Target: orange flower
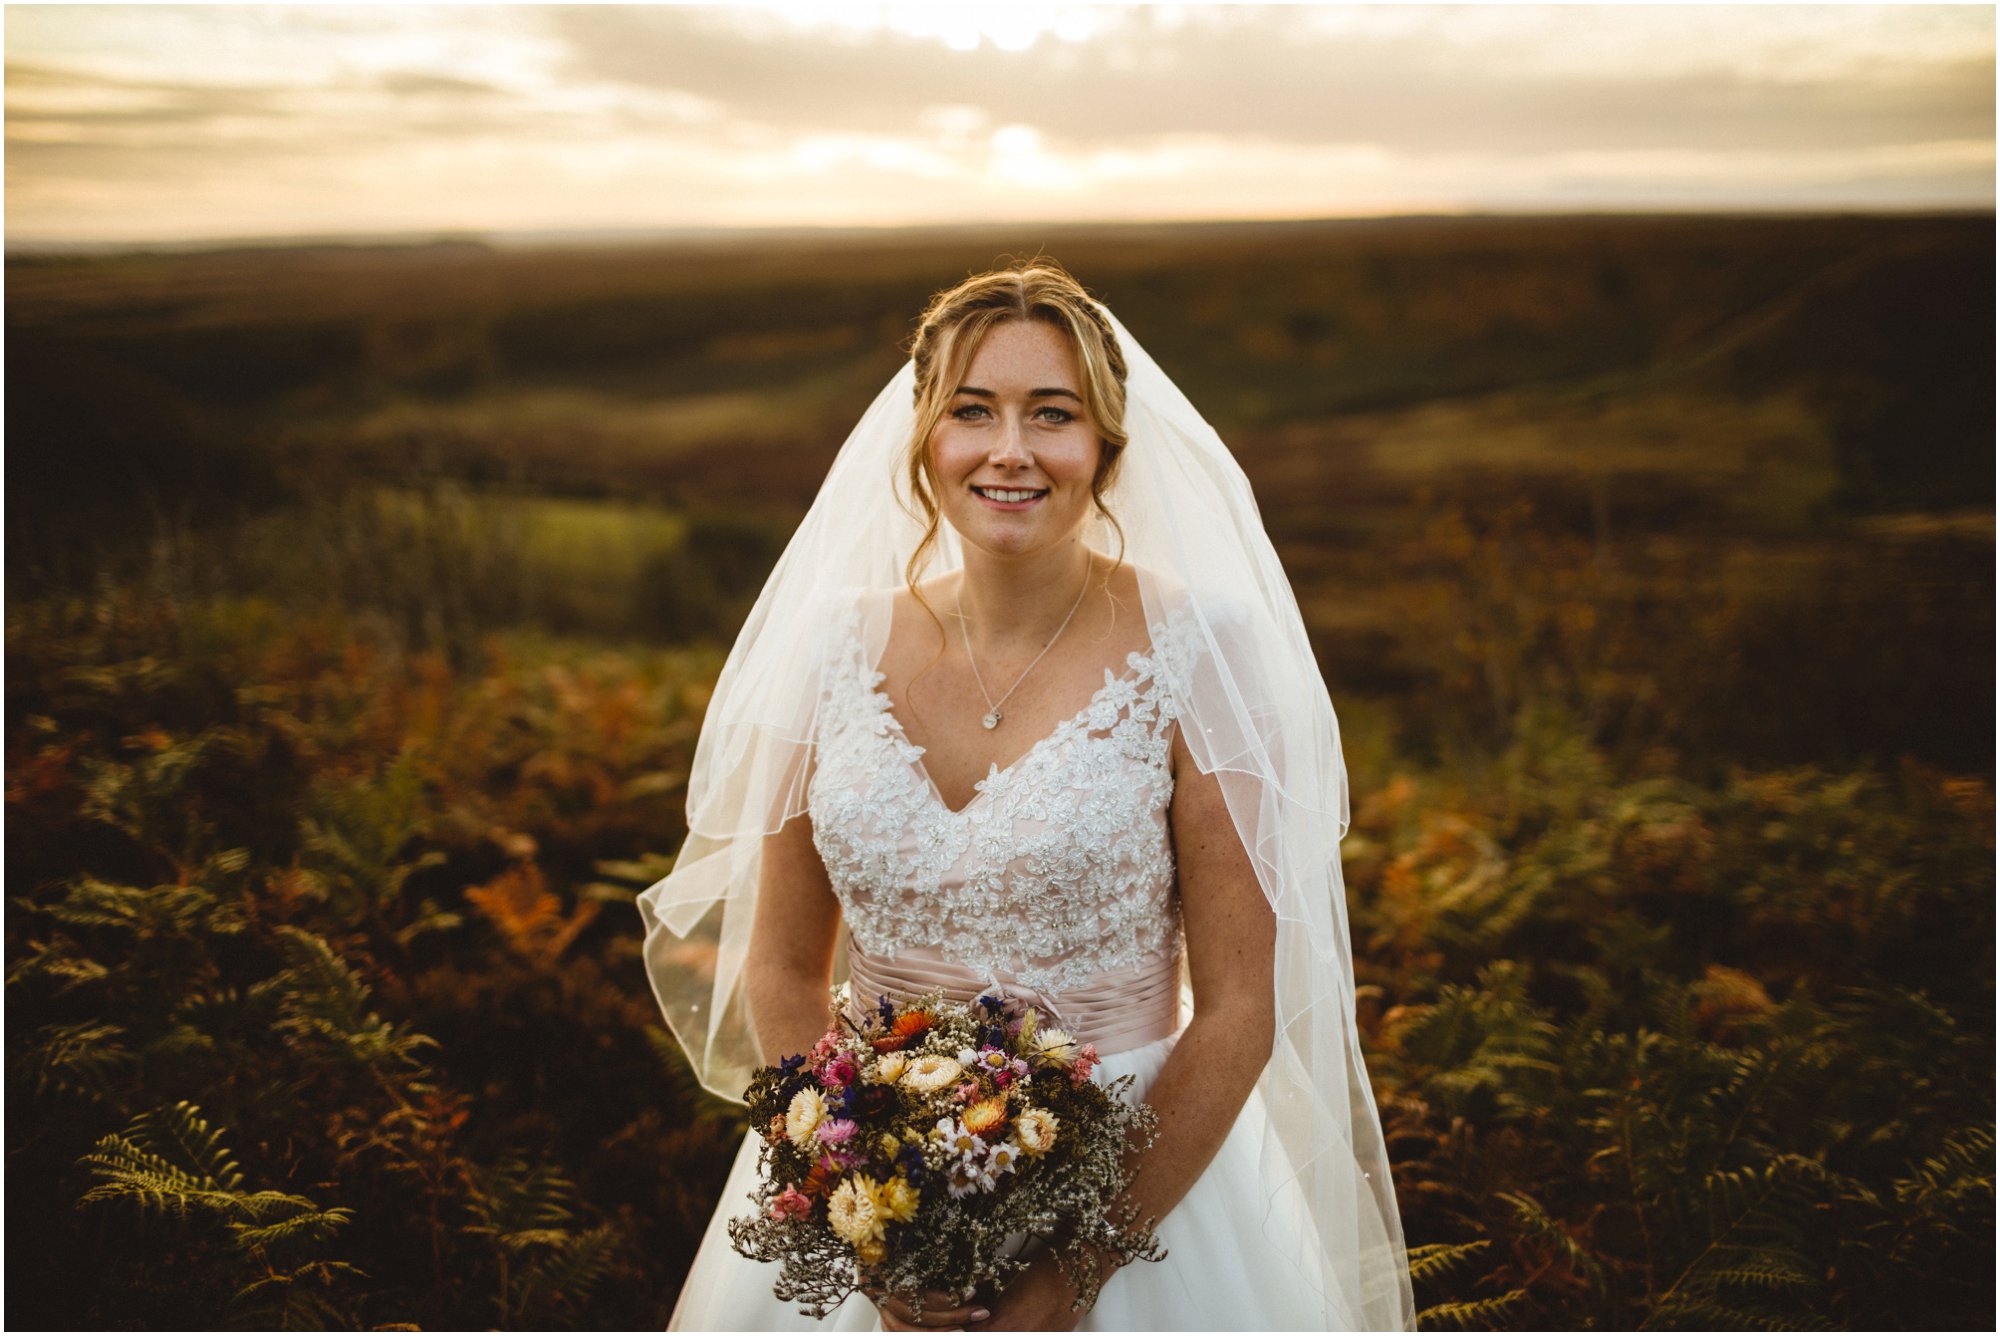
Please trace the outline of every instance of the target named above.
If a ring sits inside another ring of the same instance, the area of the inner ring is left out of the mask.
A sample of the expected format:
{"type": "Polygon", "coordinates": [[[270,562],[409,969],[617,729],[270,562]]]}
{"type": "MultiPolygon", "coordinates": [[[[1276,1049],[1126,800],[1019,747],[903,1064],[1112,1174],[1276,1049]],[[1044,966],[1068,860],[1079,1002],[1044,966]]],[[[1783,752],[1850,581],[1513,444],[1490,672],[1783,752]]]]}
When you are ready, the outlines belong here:
{"type": "Polygon", "coordinates": [[[888,1036],[872,1040],[871,1045],[878,1054],[901,1050],[920,1037],[935,1025],[935,1017],[926,1011],[915,1010],[897,1017],[888,1036]]]}
{"type": "Polygon", "coordinates": [[[981,1137],[1006,1121],[1006,1102],[1004,1096],[994,1096],[971,1106],[966,1110],[963,1120],[968,1131],[981,1137]]]}
{"type": "Polygon", "coordinates": [[[831,1157],[823,1155],[800,1185],[800,1189],[807,1197],[818,1198],[825,1197],[832,1191],[843,1172],[841,1165],[831,1157]]]}

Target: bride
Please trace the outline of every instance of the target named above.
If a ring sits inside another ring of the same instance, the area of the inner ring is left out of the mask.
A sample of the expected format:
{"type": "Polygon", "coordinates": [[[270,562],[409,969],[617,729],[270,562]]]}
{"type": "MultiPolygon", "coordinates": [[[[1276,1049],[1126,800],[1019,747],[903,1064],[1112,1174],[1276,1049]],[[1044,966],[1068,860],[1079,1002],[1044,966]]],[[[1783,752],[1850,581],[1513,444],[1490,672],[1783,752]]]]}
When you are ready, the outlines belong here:
{"type": "Polygon", "coordinates": [[[1213,431],[1111,314],[1057,266],[1040,263],[972,277],[932,300],[905,364],[856,426],[746,622],[711,699],[690,782],[689,835],[672,873],[640,896],[648,974],[664,1012],[705,1086],[738,1099],[755,1065],[809,1049],[827,1025],[830,986],[842,980],[850,1007],[939,988],[961,999],[997,989],[1035,1005],[1101,1054],[1100,1080],[1131,1074],[1160,1121],[1126,1197],[1157,1225],[1167,1256],[1117,1269],[1086,1313],[1047,1252],[986,1304],[928,1306],[921,1324],[898,1302],[857,1294],[819,1323],[772,1295],[776,1267],[734,1253],[725,1221],[747,1210],[760,1138],[746,1135],[674,1313],[673,1329],[1411,1329],[1409,1273],[1382,1134],[1358,1043],[1339,846],[1350,813],[1337,725],[1296,606],[1241,471],[1213,431]]]}

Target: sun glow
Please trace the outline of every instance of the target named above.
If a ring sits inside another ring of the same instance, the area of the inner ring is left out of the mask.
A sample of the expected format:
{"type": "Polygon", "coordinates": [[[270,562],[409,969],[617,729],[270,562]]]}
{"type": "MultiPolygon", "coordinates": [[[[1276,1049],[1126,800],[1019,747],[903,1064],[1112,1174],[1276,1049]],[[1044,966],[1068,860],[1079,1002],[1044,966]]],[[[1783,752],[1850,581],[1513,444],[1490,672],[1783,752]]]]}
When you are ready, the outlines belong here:
{"type": "Polygon", "coordinates": [[[833,3],[772,5],[10,6],[5,10],[8,240],[15,243],[396,231],[1303,216],[1492,208],[1993,207],[1994,34],[1990,11],[1974,6],[1250,6],[833,3]]]}

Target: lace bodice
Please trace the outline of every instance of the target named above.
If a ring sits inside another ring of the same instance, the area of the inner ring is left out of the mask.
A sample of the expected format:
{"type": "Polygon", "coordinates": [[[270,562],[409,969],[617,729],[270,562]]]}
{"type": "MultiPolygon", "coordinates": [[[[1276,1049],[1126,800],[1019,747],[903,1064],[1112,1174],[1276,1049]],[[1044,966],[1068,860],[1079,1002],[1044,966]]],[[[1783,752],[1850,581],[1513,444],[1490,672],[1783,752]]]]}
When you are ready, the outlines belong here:
{"type": "Polygon", "coordinates": [[[838,617],[827,642],[808,802],[816,843],[856,944],[879,957],[921,947],[985,976],[1007,975],[1034,989],[1067,990],[1102,972],[1136,966],[1178,951],[1180,925],[1166,809],[1173,790],[1169,750],[1184,636],[1172,622],[1153,625],[1151,651],[1130,653],[1123,675],[1106,669],[1104,683],[1080,709],[1004,770],[995,764],[962,811],[950,811],[922,764],[924,749],[905,736],[863,646],[858,605],[838,617]]]}

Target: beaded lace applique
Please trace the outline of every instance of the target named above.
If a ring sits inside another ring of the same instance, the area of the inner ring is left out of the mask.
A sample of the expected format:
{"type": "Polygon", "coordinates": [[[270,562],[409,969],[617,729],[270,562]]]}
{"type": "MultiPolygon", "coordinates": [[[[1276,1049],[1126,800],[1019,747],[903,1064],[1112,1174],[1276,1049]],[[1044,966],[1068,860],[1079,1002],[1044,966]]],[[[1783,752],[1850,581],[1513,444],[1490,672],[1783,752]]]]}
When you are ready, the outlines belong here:
{"type": "Polygon", "coordinates": [[[1172,792],[1171,725],[1177,713],[1172,681],[1184,681],[1185,630],[1155,624],[1151,652],[1132,652],[1124,675],[1111,672],[1089,701],[1004,770],[994,764],[964,809],[951,811],[920,764],[925,749],[906,737],[861,643],[859,606],[850,606],[831,629],[816,728],[815,768],[807,794],[815,841],[854,939],[870,953],[890,957],[905,947],[935,948],[945,959],[983,973],[1006,971],[1035,990],[1071,989],[1095,974],[1142,964],[1173,948],[1180,929],[1167,809],[1172,792]]]}

